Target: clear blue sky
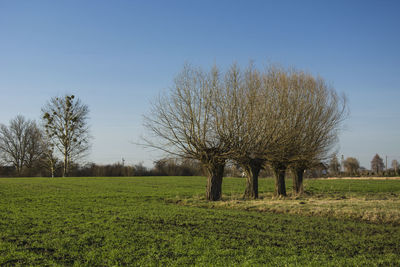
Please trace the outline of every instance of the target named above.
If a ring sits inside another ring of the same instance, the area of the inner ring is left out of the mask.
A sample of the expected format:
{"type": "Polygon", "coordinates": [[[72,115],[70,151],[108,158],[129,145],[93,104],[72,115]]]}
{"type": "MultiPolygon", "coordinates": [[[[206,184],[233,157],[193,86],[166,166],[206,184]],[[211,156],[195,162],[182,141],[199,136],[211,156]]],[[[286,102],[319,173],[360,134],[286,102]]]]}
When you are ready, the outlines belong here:
{"type": "Polygon", "coordinates": [[[79,97],[89,106],[91,131],[94,137],[92,151],[88,160],[100,163],[113,163],[125,158],[128,165],[142,161],[149,166],[160,154],[156,152],[145,150],[132,144],[143,134],[142,117],[149,109],[149,101],[161,91],[171,85],[174,77],[186,62],[206,67],[215,63],[224,67],[235,61],[244,66],[252,59],[260,68],[270,62],[296,67],[322,76],[340,92],[344,92],[348,96],[351,114],[340,137],[339,150],[340,155],[357,157],[362,165],[368,168],[375,153],[400,160],[400,110],[398,106],[400,99],[400,1],[183,1],[11,1],[0,1],[0,123],[7,123],[19,113],[33,119],[39,119],[41,106],[51,97],[70,93],[79,97]]]}

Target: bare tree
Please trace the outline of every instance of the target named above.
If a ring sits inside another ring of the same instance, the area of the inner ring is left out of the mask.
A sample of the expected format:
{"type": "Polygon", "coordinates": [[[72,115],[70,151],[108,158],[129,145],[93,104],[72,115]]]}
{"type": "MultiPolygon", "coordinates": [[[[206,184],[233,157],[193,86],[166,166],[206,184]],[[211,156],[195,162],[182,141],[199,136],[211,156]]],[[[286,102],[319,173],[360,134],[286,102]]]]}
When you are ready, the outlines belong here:
{"type": "Polygon", "coordinates": [[[344,162],[344,167],[346,172],[350,175],[357,175],[360,167],[359,162],[356,158],[350,157],[348,157],[344,162]]]}
{"type": "Polygon", "coordinates": [[[394,170],[396,175],[397,175],[397,174],[399,167],[399,162],[395,159],[393,160],[392,161],[391,165],[394,170]]]}
{"type": "Polygon", "coordinates": [[[260,171],[264,168],[266,161],[266,150],[269,149],[270,144],[276,142],[275,137],[279,119],[278,114],[280,113],[275,112],[274,99],[272,95],[273,90],[265,90],[263,76],[261,72],[256,69],[251,63],[246,70],[242,72],[235,64],[228,70],[225,76],[225,87],[220,96],[216,99],[217,107],[223,116],[217,129],[220,137],[230,144],[231,150],[231,159],[235,161],[243,170],[246,176],[246,186],[244,194],[244,198],[258,198],[258,178],[260,171]]]}
{"type": "Polygon", "coordinates": [[[264,75],[264,84],[265,90],[274,92],[267,94],[273,99],[272,103],[275,108],[267,110],[269,115],[275,113],[274,137],[273,140],[265,150],[267,161],[271,166],[275,174],[275,196],[286,196],[285,179],[286,170],[289,166],[294,175],[293,185],[295,194],[301,194],[303,190],[303,176],[305,169],[312,167],[325,159],[337,140],[337,133],[341,124],[347,113],[345,98],[339,97],[334,89],[329,87],[323,79],[301,71],[273,66],[264,75]]]}
{"type": "Polygon", "coordinates": [[[376,174],[380,174],[384,171],[385,167],[385,165],[382,158],[377,154],[373,157],[373,158],[371,162],[371,170],[376,174]]]}
{"type": "Polygon", "coordinates": [[[337,141],[337,135],[341,125],[347,114],[346,101],[345,97],[339,97],[334,89],[329,87],[321,77],[314,78],[312,75],[302,72],[296,72],[291,73],[291,79],[295,79],[291,86],[300,92],[300,97],[296,103],[300,115],[299,120],[300,127],[296,127],[300,131],[292,144],[297,150],[298,154],[292,159],[291,167],[294,175],[293,184],[294,194],[303,194],[303,175],[306,169],[318,165],[329,157],[329,153],[337,141]]]}
{"type": "Polygon", "coordinates": [[[3,161],[7,164],[14,165],[17,175],[21,175],[24,168],[31,169],[42,155],[41,136],[41,132],[34,121],[25,119],[26,118],[20,115],[11,120],[9,126],[2,124],[0,126],[0,150],[3,161]]]}
{"type": "Polygon", "coordinates": [[[26,151],[26,155],[25,164],[29,171],[30,170],[34,169],[35,167],[39,167],[41,159],[43,156],[45,152],[46,148],[43,143],[42,141],[44,137],[43,135],[43,131],[37,126],[36,122],[32,122],[28,130],[29,131],[28,136],[29,136],[28,145],[26,151]]]}
{"type": "Polygon", "coordinates": [[[56,149],[63,157],[63,177],[68,176],[69,166],[75,160],[86,155],[90,146],[89,142],[90,138],[88,124],[88,115],[89,111],[88,106],[82,103],[79,99],[75,99],[74,95],[69,96],[67,95],[63,97],[53,97],[42,109],[42,117],[44,122],[46,135],[56,149]]]}
{"type": "Polygon", "coordinates": [[[329,170],[332,176],[333,175],[338,175],[340,172],[340,164],[336,154],[333,154],[331,157],[329,164],[329,170]]]}
{"type": "Polygon", "coordinates": [[[274,142],[270,143],[265,152],[265,156],[275,176],[275,196],[286,196],[285,176],[287,168],[299,154],[298,148],[295,142],[300,142],[299,135],[304,127],[302,109],[302,103],[298,101],[302,96],[302,92],[296,89],[296,81],[288,70],[275,66],[271,66],[263,76],[264,81],[263,86],[265,91],[270,91],[269,96],[273,99],[270,102],[273,108],[269,110],[269,114],[276,118],[274,122],[276,131],[273,136],[274,142]]]}
{"type": "Polygon", "coordinates": [[[274,140],[265,151],[265,156],[275,176],[275,196],[286,196],[285,176],[288,166],[292,163],[294,158],[299,155],[295,142],[302,131],[303,123],[302,125],[303,114],[301,114],[301,103],[297,103],[301,97],[301,90],[296,90],[295,81],[291,76],[288,70],[275,66],[271,66],[263,76],[264,81],[263,85],[265,91],[270,91],[269,95],[273,98],[270,102],[273,107],[268,114],[274,114],[275,119],[274,126],[277,130],[274,134],[274,140]]]}
{"type": "Polygon", "coordinates": [[[59,160],[56,155],[54,149],[55,151],[55,146],[53,142],[46,136],[44,136],[42,140],[43,152],[42,162],[42,166],[47,169],[50,173],[50,177],[54,178],[56,169],[56,166],[59,160]]]}
{"type": "Polygon", "coordinates": [[[217,132],[222,116],[216,109],[215,103],[220,91],[224,84],[218,69],[215,67],[208,72],[186,65],[181,73],[175,78],[173,86],[168,94],[161,95],[152,105],[151,113],[145,117],[144,125],[150,132],[154,138],[146,138],[145,141],[148,146],[155,147],[174,155],[185,158],[190,158],[200,160],[208,175],[206,191],[206,199],[215,201],[220,199],[222,195],[222,182],[225,164],[230,155],[230,147],[226,140],[220,138],[217,132]]]}

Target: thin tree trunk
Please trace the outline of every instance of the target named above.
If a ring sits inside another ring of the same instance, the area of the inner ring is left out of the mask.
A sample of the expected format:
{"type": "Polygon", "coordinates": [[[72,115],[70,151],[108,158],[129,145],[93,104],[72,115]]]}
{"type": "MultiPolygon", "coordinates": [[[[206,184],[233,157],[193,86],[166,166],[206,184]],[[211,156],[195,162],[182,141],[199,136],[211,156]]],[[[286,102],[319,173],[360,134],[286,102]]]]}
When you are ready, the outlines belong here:
{"type": "Polygon", "coordinates": [[[68,154],[67,156],[66,152],[65,150],[64,160],[63,173],[63,177],[67,177],[68,175],[68,154]]]}
{"type": "Polygon", "coordinates": [[[49,160],[50,165],[51,177],[54,178],[54,165],[55,165],[53,161],[54,160],[49,160]]]}
{"type": "Polygon", "coordinates": [[[304,168],[296,168],[294,169],[293,170],[293,190],[294,194],[298,195],[302,195],[304,192],[303,184],[304,168]]]}
{"type": "Polygon", "coordinates": [[[252,162],[246,166],[244,168],[246,175],[246,187],[244,195],[244,198],[255,199],[259,198],[258,197],[258,180],[260,171],[262,167],[262,163],[257,161],[252,162]]]}
{"type": "Polygon", "coordinates": [[[206,196],[207,200],[214,201],[220,200],[222,196],[222,184],[224,169],[224,164],[216,164],[218,165],[207,166],[208,176],[206,190],[206,196]]]}
{"type": "Polygon", "coordinates": [[[286,196],[285,176],[286,171],[286,167],[280,166],[278,167],[273,167],[273,169],[275,177],[275,190],[274,195],[278,197],[282,196],[286,196]]]}

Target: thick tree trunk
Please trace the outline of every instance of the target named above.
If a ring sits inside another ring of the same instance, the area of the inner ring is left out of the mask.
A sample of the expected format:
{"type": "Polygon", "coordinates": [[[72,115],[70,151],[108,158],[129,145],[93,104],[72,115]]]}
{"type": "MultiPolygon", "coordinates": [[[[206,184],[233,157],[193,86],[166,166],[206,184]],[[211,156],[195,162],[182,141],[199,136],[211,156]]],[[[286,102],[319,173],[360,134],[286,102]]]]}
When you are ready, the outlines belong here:
{"type": "Polygon", "coordinates": [[[16,165],[16,170],[17,176],[22,176],[22,165],[21,167],[18,163],[18,165],[16,165]]]}
{"type": "Polygon", "coordinates": [[[224,164],[215,164],[217,165],[207,166],[207,168],[208,176],[206,190],[206,196],[207,200],[214,201],[220,200],[222,196],[222,184],[224,169],[224,164]]]}
{"type": "Polygon", "coordinates": [[[297,168],[293,169],[293,193],[297,195],[302,195],[304,192],[303,184],[304,168],[297,168]]]}
{"type": "Polygon", "coordinates": [[[256,161],[252,161],[247,165],[243,167],[245,171],[246,175],[246,187],[244,195],[244,198],[255,199],[259,198],[258,197],[258,179],[260,171],[262,167],[262,162],[256,161]]]}
{"type": "Polygon", "coordinates": [[[274,195],[278,197],[282,196],[286,196],[285,176],[286,171],[286,167],[282,166],[277,166],[279,167],[273,167],[273,169],[275,177],[275,190],[274,195]]]}

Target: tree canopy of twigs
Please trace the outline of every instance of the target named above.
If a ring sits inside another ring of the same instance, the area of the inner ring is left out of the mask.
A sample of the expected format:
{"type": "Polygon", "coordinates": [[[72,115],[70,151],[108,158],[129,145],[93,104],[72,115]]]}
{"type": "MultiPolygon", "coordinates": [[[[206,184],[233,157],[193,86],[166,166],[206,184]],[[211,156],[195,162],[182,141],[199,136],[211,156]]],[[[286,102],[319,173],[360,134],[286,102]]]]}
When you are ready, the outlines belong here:
{"type": "MultiPolygon", "coordinates": [[[[284,96],[283,107],[282,109],[287,111],[286,122],[282,125],[284,130],[279,133],[287,136],[279,145],[272,155],[271,159],[273,168],[282,175],[285,168],[289,166],[292,170],[293,174],[293,187],[295,195],[303,193],[303,176],[305,169],[312,167],[323,161],[327,160],[337,140],[338,131],[340,130],[341,124],[346,117],[348,112],[345,97],[341,96],[320,77],[314,77],[306,72],[290,69],[289,70],[273,68],[268,73],[274,77],[278,75],[278,79],[274,79],[277,86],[284,96]],[[274,153],[280,155],[276,164],[274,153]]],[[[276,188],[276,195],[285,195],[284,187],[280,188],[276,188]]],[[[280,179],[284,184],[284,179],[280,179]]]]}
{"type": "Polygon", "coordinates": [[[201,162],[208,174],[208,178],[206,196],[208,200],[220,200],[222,192],[222,180],[225,163],[229,157],[230,151],[230,144],[223,139],[218,135],[217,128],[223,118],[216,108],[216,99],[219,95],[222,89],[224,82],[221,78],[219,70],[215,67],[208,72],[187,65],[175,79],[174,84],[168,94],[160,95],[152,104],[152,109],[150,114],[145,117],[145,127],[158,138],[156,142],[146,138],[147,144],[172,154],[184,157],[196,159],[201,162]]]}

